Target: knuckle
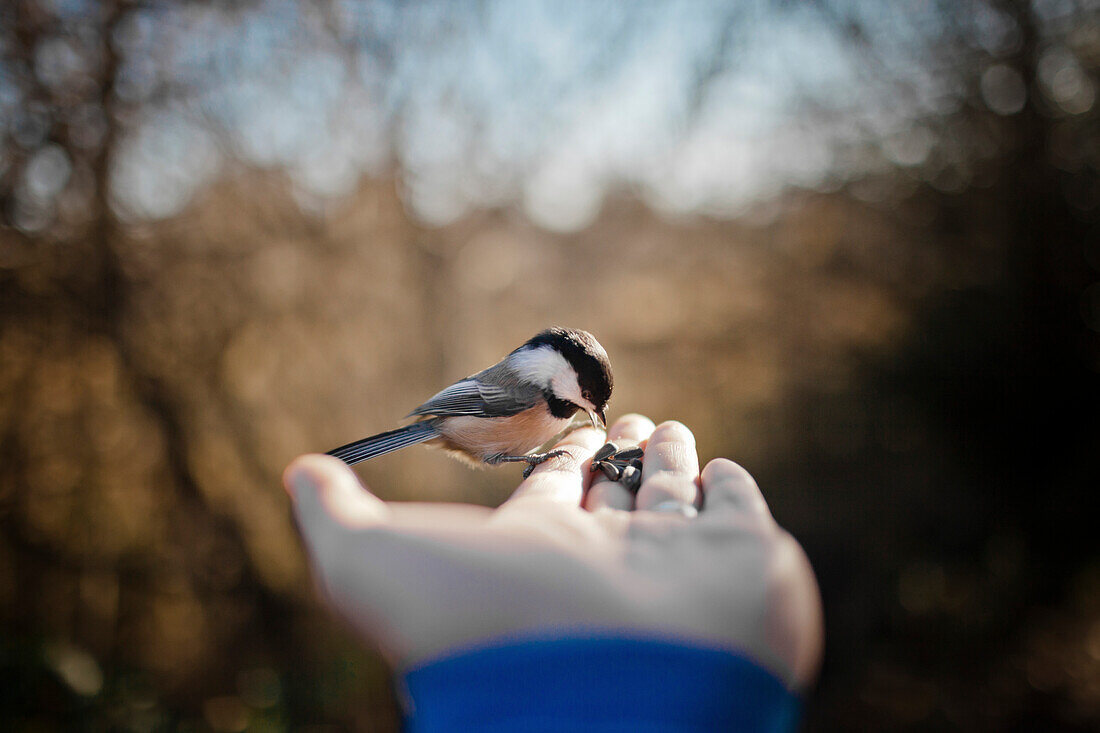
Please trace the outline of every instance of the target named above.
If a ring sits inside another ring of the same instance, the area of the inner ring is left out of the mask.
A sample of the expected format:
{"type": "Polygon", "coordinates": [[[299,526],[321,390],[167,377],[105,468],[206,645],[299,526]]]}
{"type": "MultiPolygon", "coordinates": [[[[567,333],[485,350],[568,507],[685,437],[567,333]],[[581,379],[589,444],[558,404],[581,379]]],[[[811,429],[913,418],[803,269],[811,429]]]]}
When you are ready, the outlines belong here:
{"type": "Polygon", "coordinates": [[[644,499],[647,503],[657,504],[664,500],[694,501],[696,489],[693,483],[682,480],[666,474],[661,474],[648,479],[643,484],[638,493],[639,497],[644,499]]]}

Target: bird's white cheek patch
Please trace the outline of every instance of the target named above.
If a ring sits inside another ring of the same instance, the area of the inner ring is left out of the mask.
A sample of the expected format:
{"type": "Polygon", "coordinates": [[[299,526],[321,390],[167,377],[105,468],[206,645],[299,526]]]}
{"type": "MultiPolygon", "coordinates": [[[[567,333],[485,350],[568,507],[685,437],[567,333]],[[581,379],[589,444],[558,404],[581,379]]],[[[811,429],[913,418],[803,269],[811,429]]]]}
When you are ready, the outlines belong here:
{"type": "Polygon", "coordinates": [[[537,384],[548,385],[558,398],[568,401],[587,409],[594,409],[593,405],[582,397],[576,372],[562,354],[551,346],[543,346],[538,348],[516,354],[513,358],[516,370],[537,384]]]}
{"type": "Polygon", "coordinates": [[[575,371],[570,367],[568,367],[568,374],[555,376],[552,382],[552,389],[555,395],[562,399],[581,407],[587,411],[595,409],[590,402],[582,397],[575,371]]]}
{"type": "Polygon", "coordinates": [[[555,379],[567,372],[572,370],[567,360],[555,348],[548,346],[542,346],[537,348],[520,351],[511,357],[515,370],[527,380],[540,385],[552,385],[555,379]]]}

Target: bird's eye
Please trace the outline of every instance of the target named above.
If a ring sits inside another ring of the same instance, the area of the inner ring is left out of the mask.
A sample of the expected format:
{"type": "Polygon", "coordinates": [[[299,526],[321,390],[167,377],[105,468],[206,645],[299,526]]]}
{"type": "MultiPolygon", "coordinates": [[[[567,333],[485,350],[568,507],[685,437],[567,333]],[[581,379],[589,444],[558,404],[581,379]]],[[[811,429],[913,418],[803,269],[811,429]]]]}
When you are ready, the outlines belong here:
{"type": "Polygon", "coordinates": [[[582,391],[582,398],[591,403],[593,402],[593,396],[591,392],[587,390],[582,391]]]}

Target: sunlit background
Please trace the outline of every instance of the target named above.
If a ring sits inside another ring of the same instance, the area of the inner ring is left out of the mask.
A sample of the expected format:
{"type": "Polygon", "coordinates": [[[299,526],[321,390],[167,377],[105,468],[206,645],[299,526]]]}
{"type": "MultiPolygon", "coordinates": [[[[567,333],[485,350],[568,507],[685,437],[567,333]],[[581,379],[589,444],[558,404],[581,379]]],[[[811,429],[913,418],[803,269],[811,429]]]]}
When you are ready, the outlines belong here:
{"type": "MultiPolygon", "coordinates": [[[[122,2],[11,0],[0,5],[0,722],[3,730],[396,730],[398,716],[387,668],[319,606],[278,478],[289,459],[387,429],[441,386],[484,367],[548,324],[587,328],[608,348],[617,376],[610,416],[632,410],[695,428],[703,459],[728,455],[755,473],[779,521],[801,539],[820,577],[829,629],[823,678],[805,705],[806,730],[1095,730],[1100,724],[1100,561],[1091,497],[1100,485],[1100,8],[1096,0],[648,2],[122,2]]],[[[357,471],[382,498],[499,503],[517,483],[519,468],[475,472],[419,447],[365,464],[357,471]]]]}

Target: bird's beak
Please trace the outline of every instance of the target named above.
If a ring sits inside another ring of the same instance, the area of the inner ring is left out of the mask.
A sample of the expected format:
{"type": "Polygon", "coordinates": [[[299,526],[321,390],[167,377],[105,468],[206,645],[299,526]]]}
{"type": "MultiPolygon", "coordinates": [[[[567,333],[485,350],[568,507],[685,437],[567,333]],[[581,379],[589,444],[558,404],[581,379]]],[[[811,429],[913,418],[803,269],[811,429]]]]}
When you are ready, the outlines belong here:
{"type": "Polygon", "coordinates": [[[606,430],[606,423],[604,410],[602,409],[598,411],[589,411],[588,415],[592,424],[593,428],[598,428],[602,427],[606,430]]]}

